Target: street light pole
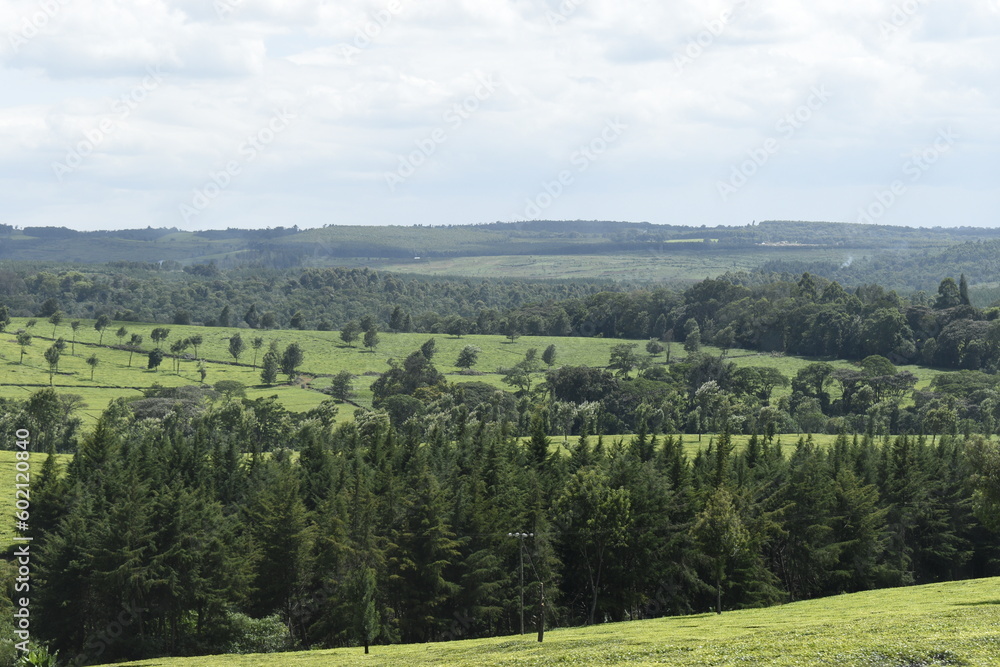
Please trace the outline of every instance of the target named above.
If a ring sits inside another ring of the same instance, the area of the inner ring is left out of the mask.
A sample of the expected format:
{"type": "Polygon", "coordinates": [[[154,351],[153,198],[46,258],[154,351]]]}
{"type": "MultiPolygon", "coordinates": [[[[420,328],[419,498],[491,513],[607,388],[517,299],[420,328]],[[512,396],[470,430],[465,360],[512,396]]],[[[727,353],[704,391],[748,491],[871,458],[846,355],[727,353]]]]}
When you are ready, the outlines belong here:
{"type": "Polygon", "coordinates": [[[523,574],[524,540],[529,537],[533,537],[534,533],[516,532],[508,533],[508,537],[513,537],[519,539],[519,573],[520,595],[519,613],[520,623],[520,634],[524,635],[524,583],[523,574]]]}

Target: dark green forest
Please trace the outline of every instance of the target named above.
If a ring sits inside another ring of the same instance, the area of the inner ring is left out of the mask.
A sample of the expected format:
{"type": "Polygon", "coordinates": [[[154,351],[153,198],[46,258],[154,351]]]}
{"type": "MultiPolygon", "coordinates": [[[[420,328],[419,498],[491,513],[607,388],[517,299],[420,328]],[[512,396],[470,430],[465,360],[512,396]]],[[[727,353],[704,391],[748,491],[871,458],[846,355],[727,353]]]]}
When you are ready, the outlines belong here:
{"type": "Polygon", "coordinates": [[[34,482],[33,507],[37,635],[66,657],[96,661],[153,656],[443,640],[515,633],[519,627],[519,552],[523,543],[508,533],[525,531],[526,624],[535,627],[543,582],[547,625],[595,623],[764,605],[872,588],[995,575],[1000,571],[996,537],[986,527],[996,517],[998,450],[981,436],[839,436],[830,448],[763,434],[737,453],[725,431],[691,457],[685,454],[685,436],[659,434],[641,425],[633,437],[590,437],[588,419],[562,449],[547,435],[553,415],[544,404],[529,410],[529,439],[521,441],[498,400],[475,401],[455,387],[436,396],[435,419],[421,427],[415,419],[396,426],[384,411],[359,411],[354,421],[334,427],[322,409],[298,418],[262,401],[196,402],[191,396],[152,419],[147,406],[115,402],[62,471],[48,460],[34,482]],[[117,640],[94,652],[95,638],[126,609],[133,612],[117,640]]]}

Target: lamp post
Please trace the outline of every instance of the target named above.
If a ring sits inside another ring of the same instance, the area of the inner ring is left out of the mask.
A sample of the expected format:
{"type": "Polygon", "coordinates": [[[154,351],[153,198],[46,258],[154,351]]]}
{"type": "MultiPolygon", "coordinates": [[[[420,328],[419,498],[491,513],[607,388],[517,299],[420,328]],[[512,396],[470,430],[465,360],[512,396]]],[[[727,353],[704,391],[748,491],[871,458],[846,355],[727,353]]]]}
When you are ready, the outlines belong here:
{"type": "Polygon", "coordinates": [[[534,533],[518,532],[508,533],[508,537],[519,538],[519,577],[520,603],[519,607],[520,613],[520,634],[524,635],[524,582],[523,578],[524,546],[524,541],[526,538],[533,537],[534,533]]]}

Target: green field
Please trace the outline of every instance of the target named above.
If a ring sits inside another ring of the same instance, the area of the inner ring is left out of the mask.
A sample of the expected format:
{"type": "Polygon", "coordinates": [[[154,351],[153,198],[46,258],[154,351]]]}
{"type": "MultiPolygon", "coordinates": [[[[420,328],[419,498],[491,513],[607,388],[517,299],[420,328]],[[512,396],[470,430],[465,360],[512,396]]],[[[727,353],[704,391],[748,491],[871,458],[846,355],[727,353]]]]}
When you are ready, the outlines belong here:
{"type": "Polygon", "coordinates": [[[876,591],[799,602],[771,608],[562,629],[547,631],[543,645],[532,635],[414,645],[375,646],[367,657],[360,648],[291,653],[156,659],[120,665],[155,667],[314,667],[325,665],[417,666],[446,665],[520,666],[565,664],[616,665],[728,666],[733,665],[899,667],[959,665],[1000,666],[1000,577],[876,591]]]}
{"type": "MultiPolygon", "coordinates": [[[[435,365],[452,382],[482,381],[505,388],[496,369],[516,364],[529,348],[538,348],[539,353],[550,344],[556,344],[559,364],[606,366],[611,347],[623,341],[593,338],[521,337],[512,343],[501,336],[467,336],[460,338],[444,335],[379,333],[381,342],[373,353],[357,344],[348,348],[336,332],[285,330],[261,331],[231,328],[213,328],[171,325],[164,349],[176,339],[202,334],[204,341],[197,351],[208,371],[205,381],[208,385],[223,380],[238,380],[249,387],[248,398],[276,395],[289,410],[306,411],[328,398],[317,390],[329,385],[329,377],[344,369],[359,376],[355,383],[358,404],[371,406],[370,383],[388,368],[389,359],[401,360],[433,336],[436,343],[435,365]],[[295,341],[304,349],[305,360],[300,369],[303,384],[266,386],[260,384],[259,362],[270,341],[277,341],[282,348],[295,341]],[[482,349],[473,375],[462,374],[455,363],[462,348],[470,344],[482,349]],[[238,331],[248,346],[237,365],[228,353],[228,339],[238,331]],[[265,345],[256,358],[258,368],[253,368],[254,352],[249,346],[251,338],[264,337],[265,345]]],[[[174,372],[170,357],[156,371],[147,370],[145,353],[136,353],[129,368],[129,352],[114,348],[118,343],[115,334],[119,326],[144,336],[143,350],[153,349],[149,331],[159,325],[139,323],[116,323],[104,332],[103,346],[98,346],[100,337],[91,320],[83,320],[76,339],[76,354],[65,351],[52,384],[60,392],[79,394],[87,405],[83,413],[91,424],[111,400],[118,396],[139,396],[142,389],[157,383],[166,387],[199,384],[200,378],[195,360],[182,361],[180,373],[174,372]],[[94,353],[101,360],[91,381],[91,370],[84,360],[94,353]]],[[[41,320],[30,331],[35,337],[21,364],[15,332],[26,325],[26,318],[15,318],[0,338],[0,397],[23,398],[49,384],[49,370],[42,353],[52,344],[52,326],[41,320]]],[[[69,342],[72,332],[65,322],[55,333],[69,342]]]]}
{"type": "MultiPolygon", "coordinates": [[[[553,343],[557,350],[556,365],[607,366],[611,348],[628,340],[574,337],[521,337],[512,343],[500,335],[472,335],[459,338],[442,334],[379,333],[381,342],[373,353],[358,344],[350,348],[342,342],[337,331],[260,330],[169,325],[170,336],[163,344],[164,350],[175,340],[201,334],[204,340],[197,353],[207,366],[206,384],[235,379],[247,385],[249,398],[276,395],[284,406],[291,411],[309,411],[328,397],[319,391],[330,384],[330,376],[345,369],[358,376],[355,382],[357,404],[371,406],[370,383],[388,368],[389,359],[401,360],[430,338],[435,338],[437,350],[433,361],[449,382],[481,381],[507,390],[496,370],[516,364],[531,347],[540,352],[553,343]],[[282,348],[295,341],[304,349],[305,361],[300,369],[301,381],[296,384],[261,385],[259,363],[270,341],[277,341],[282,348]],[[471,375],[454,365],[463,346],[474,345],[482,350],[471,375]],[[228,351],[228,339],[238,331],[248,347],[236,364],[228,351]],[[250,340],[260,335],[266,342],[256,357],[256,367],[250,340]]],[[[156,371],[146,369],[146,353],[135,353],[129,366],[129,352],[116,348],[119,342],[114,333],[121,326],[144,337],[143,349],[148,352],[153,346],[149,332],[159,324],[114,322],[104,333],[102,346],[92,320],[83,320],[76,336],[75,356],[68,347],[51,382],[58,392],[81,395],[84,405],[81,412],[86,424],[93,424],[110,401],[119,396],[138,397],[143,389],[155,384],[172,387],[200,383],[196,360],[182,360],[179,372],[174,372],[172,359],[168,357],[156,371]],[[101,360],[91,379],[91,369],[84,360],[94,353],[101,360]]],[[[49,384],[49,368],[42,355],[52,343],[52,325],[41,319],[29,331],[34,337],[21,364],[15,332],[26,326],[27,318],[15,318],[0,336],[0,397],[21,399],[49,384]]],[[[731,349],[728,358],[738,365],[773,366],[790,378],[812,359],[731,349]]],[[[915,366],[906,366],[919,377],[918,388],[924,388],[939,371],[915,366]]],[[[54,333],[70,342],[73,333],[66,321],[54,333]]],[[[685,357],[681,344],[672,345],[672,360],[685,357]]],[[[790,388],[777,389],[775,397],[789,394],[790,388]]],[[[834,361],[835,366],[850,366],[850,361],[834,361]]],[[[718,355],[719,350],[705,346],[704,351],[718,355]]],[[[348,418],[351,410],[341,410],[341,418],[348,418]]],[[[645,354],[640,340],[638,353],[645,354]]]]}
{"type": "MultiPolygon", "coordinates": [[[[398,273],[411,273],[435,276],[457,276],[481,278],[559,279],[600,279],[635,282],[664,281],[696,281],[718,276],[730,271],[748,271],[771,259],[810,262],[842,262],[845,258],[845,251],[826,248],[746,248],[715,251],[691,251],[684,248],[688,243],[675,242],[668,244],[678,250],[671,252],[646,252],[607,254],[473,256],[449,258],[428,258],[413,260],[365,259],[362,265],[398,273]]],[[[339,258],[330,258],[327,264],[333,266],[345,265],[339,258]]]]}

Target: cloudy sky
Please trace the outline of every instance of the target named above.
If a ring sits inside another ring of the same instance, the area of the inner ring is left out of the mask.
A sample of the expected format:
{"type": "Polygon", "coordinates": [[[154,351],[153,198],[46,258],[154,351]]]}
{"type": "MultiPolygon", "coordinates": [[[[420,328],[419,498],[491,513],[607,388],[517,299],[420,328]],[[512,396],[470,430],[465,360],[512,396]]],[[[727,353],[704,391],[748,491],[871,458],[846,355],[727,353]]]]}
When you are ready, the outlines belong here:
{"type": "Polygon", "coordinates": [[[185,229],[340,224],[456,224],[527,219],[609,219],[675,224],[743,224],[762,219],[864,221],[921,226],[1000,224],[1000,0],[674,0],[1,0],[0,7],[0,213],[0,222],[17,225],[61,225],[82,229],[164,226],[185,229]]]}

